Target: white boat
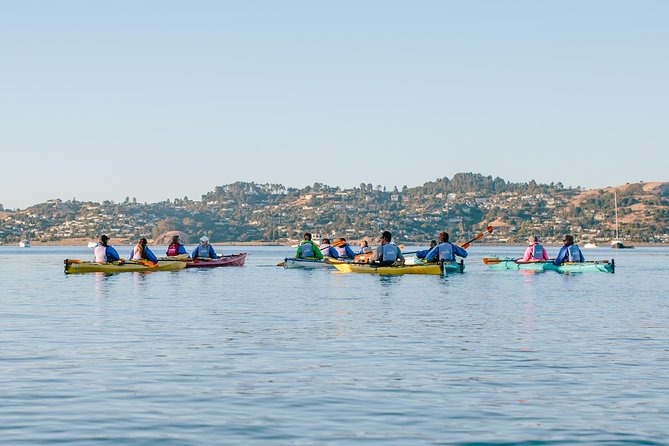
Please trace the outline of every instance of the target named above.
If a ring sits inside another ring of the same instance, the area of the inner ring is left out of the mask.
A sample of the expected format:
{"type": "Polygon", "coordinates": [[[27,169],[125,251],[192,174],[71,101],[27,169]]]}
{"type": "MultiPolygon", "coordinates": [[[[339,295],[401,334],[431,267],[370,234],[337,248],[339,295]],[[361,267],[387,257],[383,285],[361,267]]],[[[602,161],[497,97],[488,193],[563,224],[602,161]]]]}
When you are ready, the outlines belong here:
{"type": "Polygon", "coordinates": [[[29,240],[25,239],[26,240],[21,240],[19,243],[19,247],[24,248],[29,248],[31,247],[31,243],[29,240]]]}
{"type": "Polygon", "coordinates": [[[99,244],[95,242],[88,242],[87,247],[89,248],[93,248],[97,246],[99,244]]]}
{"type": "Polygon", "coordinates": [[[587,243],[582,247],[585,249],[590,249],[597,248],[597,245],[594,243],[587,243]]]}
{"type": "Polygon", "coordinates": [[[614,197],[615,219],[615,239],[611,241],[611,248],[617,249],[632,248],[634,246],[628,246],[624,244],[622,240],[620,240],[618,226],[618,220],[617,197],[617,191],[614,191],[614,197]]]}

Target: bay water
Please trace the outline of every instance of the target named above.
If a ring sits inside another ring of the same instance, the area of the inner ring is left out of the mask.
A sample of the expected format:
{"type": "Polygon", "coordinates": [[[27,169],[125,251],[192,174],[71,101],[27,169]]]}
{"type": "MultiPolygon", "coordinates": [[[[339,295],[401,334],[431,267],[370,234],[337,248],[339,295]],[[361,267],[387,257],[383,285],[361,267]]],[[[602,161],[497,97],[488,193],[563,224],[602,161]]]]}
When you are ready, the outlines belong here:
{"type": "Polygon", "coordinates": [[[105,444],[135,445],[258,444],[300,445],[545,444],[669,444],[669,248],[597,249],[583,251],[588,260],[616,258],[616,273],[573,273],[486,270],[482,256],[521,256],[525,248],[474,246],[466,260],[466,273],[446,276],[389,276],[346,274],[328,270],[285,270],[275,265],[295,250],[287,247],[217,247],[218,253],[250,252],[245,266],[172,272],[64,275],[63,258],[91,259],[92,249],[72,247],[0,247],[0,444],[105,444]]]}

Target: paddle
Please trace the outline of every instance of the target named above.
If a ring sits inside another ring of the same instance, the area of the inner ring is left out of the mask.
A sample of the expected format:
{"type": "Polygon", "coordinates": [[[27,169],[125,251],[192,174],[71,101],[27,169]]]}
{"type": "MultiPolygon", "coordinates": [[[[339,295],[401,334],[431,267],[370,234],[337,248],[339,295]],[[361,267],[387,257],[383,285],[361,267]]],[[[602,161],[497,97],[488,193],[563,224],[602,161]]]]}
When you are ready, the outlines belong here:
{"type": "Polygon", "coordinates": [[[470,245],[473,242],[493,232],[493,227],[489,225],[490,226],[487,226],[485,230],[479,233],[478,233],[474,238],[459,246],[466,250],[470,245]]]}

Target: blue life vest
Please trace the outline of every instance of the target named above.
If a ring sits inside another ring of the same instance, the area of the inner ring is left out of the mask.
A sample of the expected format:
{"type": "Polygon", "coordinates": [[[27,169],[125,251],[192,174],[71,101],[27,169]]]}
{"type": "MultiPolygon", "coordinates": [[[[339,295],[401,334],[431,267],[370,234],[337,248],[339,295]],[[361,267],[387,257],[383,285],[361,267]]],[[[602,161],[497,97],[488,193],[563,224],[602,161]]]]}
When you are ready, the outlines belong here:
{"type": "Polygon", "coordinates": [[[454,261],[455,257],[453,251],[453,247],[449,242],[444,242],[438,245],[439,261],[454,261]]]}
{"type": "Polygon", "coordinates": [[[398,257],[397,253],[398,249],[397,246],[391,243],[388,243],[381,246],[381,262],[395,262],[398,257]]]}
{"type": "Polygon", "coordinates": [[[313,243],[311,242],[306,242],[308,243],[304,243],[301,245],[302,251],[302,257],[315,257],[315,255],[313,249],[313,243]]]}
{"type": "Polygon", "coordinates": [[[582,258],[580,250],[577,245],[571,245],[567,247],[568,261],[571,262],[583,262],[583,258],[582,258]]]}
{"type": "Polygon", "coordinates": [[[543,254],[544,248],[541,244],[535,243],[533,247],[532,253],[532,257],[530,257],[534,260],[542,260],[543,258],[543,254]]]}

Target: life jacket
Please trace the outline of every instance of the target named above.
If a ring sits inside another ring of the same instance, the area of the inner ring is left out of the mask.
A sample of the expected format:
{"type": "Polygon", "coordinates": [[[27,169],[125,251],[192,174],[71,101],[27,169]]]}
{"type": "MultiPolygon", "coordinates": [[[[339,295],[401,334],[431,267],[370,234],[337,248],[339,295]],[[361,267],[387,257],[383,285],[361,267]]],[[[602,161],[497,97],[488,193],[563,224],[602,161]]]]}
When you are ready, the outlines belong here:
{"type": "Polygon", "coordinates": [[[380,261],[385,262],[394,262],[397,260],[398,256],[397,252],[398,250],[397,246],[392,243],[388,243],[381,246],[381,257],[380,261]]]}
{"type": "Polygon", "coordinates": [[[103,263],[107,262],[107,254],[106,256],[107,247],[99,244],[95,247],[94,252],[95,260],[93,260],[97,263],[103,263]]]}
{"type": "Polygon", "coordinates": [[[569,262],[573,262],[582,263],[583,259],[580,250],[577,245],[571,245],[567,247],[568,260],[569,262]]]}
{"type": "Polygon", "coordinates": [[[313,242],[305,242],[304,244],[303,242],[301,246],[302,250],[302,257],[304,258],[311,257],[315,257],[314,248],[313,242]]]}
{"type": "Polygon", "coordinates": [[[170,244],[167,251],[167,255],[170,256],[178,256],[179,254],[179,247],[182,246],[178,243],[174,243],[170,244]]]}
{"type": "Polygon", "coordinates": [[[211,245],[207,245],[206,248],[202,245],[200,245],[196,248],[197,252],[197,255],[192,257],[212,258],[213,258],[211,254],[211,245]]]}
{"type": "Polygon", "coordinates": [[[534,243],[532,251],[532,254],[531,259],[534,260],[543,260],[543,257],[544,247],[538,243],[534,243]]]}
{"type": "Polygon", "coordinates": [[[337,252],[340,258],[344,257],[348,257],[348,255],[346,251],[346,245],[342,246],[336,246],[335,249],[337,252]]]}
{"type": "Polygon", "coordinates": [[[453,247],[451,243],[443,242],[438,245],[439,261],[454,261],[455,259],[453,251],[453,247]]]}
{"type": "Polygon", "coordinates": [[[331,245],[329,244],[321,244],[319,248],[321,252],[324,256],[330,256],[330,251],[331,245]]]}
{"type": "Polygon", "coordinates": [[[139,247],[137,246],[136,245],[133,249],[131,257],[131,260],[142,260],[143,257],[141,256],[139,247]]]}

